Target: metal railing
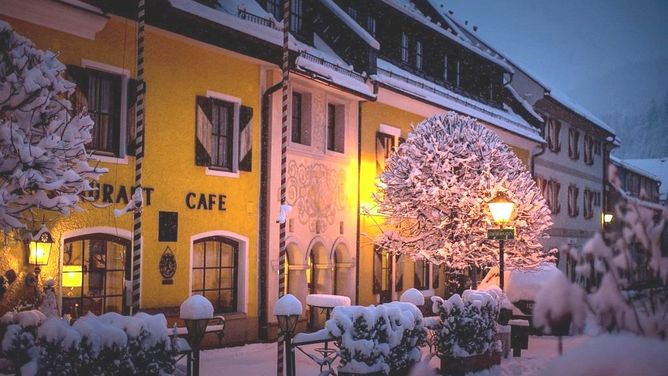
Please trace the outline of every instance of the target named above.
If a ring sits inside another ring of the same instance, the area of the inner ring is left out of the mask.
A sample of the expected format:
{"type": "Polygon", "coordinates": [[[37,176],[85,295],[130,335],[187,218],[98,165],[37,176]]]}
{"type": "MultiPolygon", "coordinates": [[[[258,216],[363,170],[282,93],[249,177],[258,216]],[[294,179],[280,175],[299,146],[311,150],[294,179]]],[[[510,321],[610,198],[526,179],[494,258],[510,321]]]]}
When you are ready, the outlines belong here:
{"type": "Polygon", "coordinates": [[[366,78],[362,75],[339,65],[326,60],[323,58],[314,55],[304,51],[300,52],[300,57],[324,66],[337,72],[364,83],[366,78]]]}
{"type": "Polygon", "coordinates": [[[251,13],[244,9],[238,9],[238,12],[237,16],[242,19],[267,27],[280,31],[282,30],[281,26],[277,22],[272,19],[265,18],[251,13]]]}

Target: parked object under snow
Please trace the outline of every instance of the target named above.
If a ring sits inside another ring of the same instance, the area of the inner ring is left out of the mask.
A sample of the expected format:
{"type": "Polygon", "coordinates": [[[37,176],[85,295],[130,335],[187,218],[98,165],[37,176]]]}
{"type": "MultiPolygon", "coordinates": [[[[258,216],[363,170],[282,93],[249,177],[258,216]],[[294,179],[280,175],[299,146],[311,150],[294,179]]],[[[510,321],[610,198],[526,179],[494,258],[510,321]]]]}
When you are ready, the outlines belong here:
{"type": "Polygon", "coordinates": [[[340,295],[318,294],[309,294],[306,298],[306,303],[311,306],[333,308],[339,306],[351,306],[351,301],[349,297],[340,295]]]}
{"type": "Polygon", "coordinates": [[[23,227],[33,207],[68,214],[86,196],[82,194],[92,190],[91,183],[107,170],[90,166],[85,145],[91,142],[91,131],[94,123],[86,113],[74,113],[68,97],[75,90],[75,85],[61,77],[66,67],[59,62],[54,53],[37,49],[31,41],[15,33],[7,22],[0,21],[0,128],[0,228],[6,231],[23,227]]]}
{"type": "Polygon", "coordinates": [[[528,267],[537,265],[550,256],[543,251],[539,239],[546,235],[552,223],[549,210],[533,179],[520,160],[498,136],[471,118],[451,113],[430,118],[417,125],[408,137],[388,159],[380,180],[378,193],[374,196],[378,204],[378,212],[389,217],[377,242],[380,246],[394,253],[406,254],[415,259],[425,259],[436,264],[445,264],[448,268],[460,270],[471,266],[486,267],[498,264],[498,244],[487,240],[487,229],[492,226],[487,203],[500,192],[504,192],[515,204],[515,216],[507,225],[516,229],[515,240],[506,244],[505,259],[508,266],[528,267]]]}
{"type": "Polygon", "coordinates": [[[200,319],[208,319],[213,318],[214,309],[211,303],[208,299],[201,295],[195,294],[190,297],[183,302],[180,307],[180,318],[183,319],[199,320],[200,319]]]}
{"type": "Polygon", "coordinates": [[[327,321],[326,328],[333,337],[337,338],[337,343],[339,347],[340,362],[339,371],[353,373],[389,372],[408,368],[420,360],[421,356],[419,348],[425,340],[426,332],[421,313],[417,307],[411,303],[397,302],[393,302],[375,306],[364,307],[360,306],[340,307],[334,308],[331,319],[327,321]]]}

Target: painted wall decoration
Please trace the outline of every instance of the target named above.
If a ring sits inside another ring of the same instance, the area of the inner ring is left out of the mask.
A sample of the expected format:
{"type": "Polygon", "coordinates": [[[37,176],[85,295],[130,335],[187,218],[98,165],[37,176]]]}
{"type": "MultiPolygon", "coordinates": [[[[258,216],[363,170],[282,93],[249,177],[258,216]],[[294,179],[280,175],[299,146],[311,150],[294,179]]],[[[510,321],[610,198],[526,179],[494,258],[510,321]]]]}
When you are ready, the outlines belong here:
{"type": "Polygon", "coordinates": [[[335,223],[337,213],[345,208],[346,196],[343,171],[329,167],[322,163],[316,163],[306,164],[291,160],[288,165],[287,194],[287,203],[293,207],[300,223],[306,225],[311,233],[321,233],[326,231],[327,227],[335,223]]]}

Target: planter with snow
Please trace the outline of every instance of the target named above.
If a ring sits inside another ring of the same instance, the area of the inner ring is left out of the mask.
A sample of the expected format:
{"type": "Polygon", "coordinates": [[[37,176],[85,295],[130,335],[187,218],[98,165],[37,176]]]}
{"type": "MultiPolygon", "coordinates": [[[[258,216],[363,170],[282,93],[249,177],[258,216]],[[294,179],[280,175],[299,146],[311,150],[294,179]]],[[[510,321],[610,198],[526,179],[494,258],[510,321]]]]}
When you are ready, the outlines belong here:
{"type": "Polygon", "coordinates": [[[326,327],[332,336],[336,338],[340,356],[339,375],[406,375],[411,367],[421,359],[421,353],[419,348],[425,340],[426,332],[421,313],[414,304],[401,302],[393,302],[377,306],[361,307],[362,306],[338,307],[333,310],[331,319],[327,322],[326,327]]]}
{"type": "Polygon", "coordinates": [[[466,290],[461,298],[458,294],[453,295],[449,300],[444,300],[439,297],[432,297],[434,313],[439,314],[440,320],[436,329],[436,348],[437,354],[441,360],[441,373],[445,375],[460,374],[482,370],[500,363],[500,355],[495,338],[496,334],[496,320],[498,316],[500,303],[495,295],[481,291],[466,290]]]}

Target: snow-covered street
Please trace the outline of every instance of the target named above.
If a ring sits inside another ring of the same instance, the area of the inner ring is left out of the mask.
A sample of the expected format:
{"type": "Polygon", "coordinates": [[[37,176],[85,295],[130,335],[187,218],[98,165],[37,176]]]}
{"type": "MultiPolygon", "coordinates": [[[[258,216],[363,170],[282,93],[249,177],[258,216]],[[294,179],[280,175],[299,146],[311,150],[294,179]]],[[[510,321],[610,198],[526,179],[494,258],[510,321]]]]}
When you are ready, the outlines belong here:
{"type": "MultiPolygon", "coordinates": [[[[200,375],[274,375],[276,371],[276,357],[277,347],[276,343],[262,343],[236,347],[207,350],[201,351],[200,375]]],[[[524,350],[521,357],[502,359],[502,365],[475,374],[480,376],[495,375],[540,375],[547,362],[558,355],[558,337],[547,336],[543,337],[530,336],[528,350],[524,350]]],[[[305,355],[297,351],[296,360],[296,376],[313,376],[319,374],[319,367],[305,355]]],[[[563,338],[564,352],[588,339],[583,336],[563,338]]],[[[185,376],[185,361],[181,360],[177,366],[177,374],[185,376]]],[[[435,357],[430,360],[433,368],[439,367],[439,359],[435,357]]],[[[313,353],[313,349],[322,345],[305,346],[305,351],[313,353]]]]}

